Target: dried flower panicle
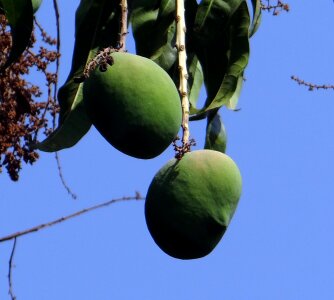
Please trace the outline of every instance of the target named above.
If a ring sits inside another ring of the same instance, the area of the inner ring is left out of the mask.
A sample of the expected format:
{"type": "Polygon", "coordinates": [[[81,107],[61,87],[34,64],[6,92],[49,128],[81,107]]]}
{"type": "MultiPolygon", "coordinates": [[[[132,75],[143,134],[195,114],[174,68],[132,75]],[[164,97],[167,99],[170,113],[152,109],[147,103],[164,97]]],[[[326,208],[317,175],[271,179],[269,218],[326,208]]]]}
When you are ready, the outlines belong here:
{"type": "Polygon", "coordinates": [[[271,0],[266,0],[266,4],[263,3],[263,1],[261,1],[261,9],[266,11],[271,12],[275,16],[279,15],[279,13],[283,11],[288,12],[289,12],[290,8],[290,6],[286,3],[281,2],[283,1],[277,0],[276,0],[276,4],[271,4],[271,0]]]}
{"type": "MultiPolygon", "coordinates": [[[[11,179],[16,182],[19,178],[19,172],[22,167],[22,161],[28,164],[32,164],[37,160],[39,156],[37,152],[29,147],[30,143],[36,140],[39,130],[43,128],[43,134],[48,135],[52,130],[52,126],[49,125],[49,116],[54,118],[58,112],[58,107],[52,93],[52,89],[57,81],[57,77],[55,73],[48,71],[48,67],[55,61],[59,55],[56,51],[49,50],[47,46],[54,45],[55,41],[47,36],[45,32],[41,29],[42,40],[47,47],[40,46],[39,50],[35,53],[33,52],[35,48],[36,40],[35,34],[32,35],[30,46],[21,56],[18,60],[0,74],[0,173],[5,166],[11,179]],[[33,67],[44,74],[47,88],[47,99],[43,101],[36,101],[42,96],[42,92],[39,86],[30,83],[25,79],[33,67]]],[[[10,52],[12,40],[5,15],[0,14],[0,65],[4,64],[10,52]]]]}

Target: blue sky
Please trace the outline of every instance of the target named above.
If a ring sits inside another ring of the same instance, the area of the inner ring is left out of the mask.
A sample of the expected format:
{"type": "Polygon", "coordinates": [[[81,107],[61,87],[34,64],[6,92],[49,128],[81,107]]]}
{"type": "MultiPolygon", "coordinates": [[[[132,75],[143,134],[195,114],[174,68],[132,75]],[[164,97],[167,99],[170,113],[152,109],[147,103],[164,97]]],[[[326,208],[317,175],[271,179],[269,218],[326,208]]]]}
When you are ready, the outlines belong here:
{"type": "MultiPolygon", "coordinates": [[[[239,166],[243,177],[243,193],[237,210],[228,230],[217,248],[207,257],[197,260],[185,261],[173,259],[162,252],[154,243],[147,230],[144,217],[144,201],[136,201],[119,203],[45,230],[18,239],[13,274],[14,291],[18,299],[49,300],[57,299],[70,300],[110,299],[125,300],[135,299],[184,300],[259,300],[334,299],[334,241],[332,233],[334,226],[333,152],[334,102],[332,90],[311,92],[292,81],[289,76],[294,75],[315,83],[334,83],[333,62],[334,43],[331,34],[334,24],[334,6],[332,1],[302,1],[288,0],[292,10],[277,17],[264,13],[261,28],[251,41],[251,56],[239,105],[240,112],[232,112],[222,108],[222,114],[228,134],[227,152],[239,166]]],[[[154,173],[173,156],[172,147],[156,159],[145,161],[127,157],[114,149],[92,128],[89,133],[74,147],[59,153],[65,178],[79,199],[72,200],[63,187],[58,176],[54,154],[41,153],[41,158],[34,167],[24,166],[19,183],[12,183],[4,173],[0,178],[0,236],[36,225],[110,199],[131,195],[137,190],[144,196],[154,173]]],[[[61,1],[62,62],[60,84],[66,79],[72,54],[74,14],[78,1],[61,1]]],[[[13,242],[0,243],[0,299],[9,299],[7,282],[8,262],[13,242]]],[[[37,15],[50,33],[54,32],[50,1],[45,1],[37,15]]],[[[203,147],[204,122],[192,123],[190,128],[199,148],[203,147]]],[[[133,53],[133,44],[129,40],[128,49],[133,53]]]]}

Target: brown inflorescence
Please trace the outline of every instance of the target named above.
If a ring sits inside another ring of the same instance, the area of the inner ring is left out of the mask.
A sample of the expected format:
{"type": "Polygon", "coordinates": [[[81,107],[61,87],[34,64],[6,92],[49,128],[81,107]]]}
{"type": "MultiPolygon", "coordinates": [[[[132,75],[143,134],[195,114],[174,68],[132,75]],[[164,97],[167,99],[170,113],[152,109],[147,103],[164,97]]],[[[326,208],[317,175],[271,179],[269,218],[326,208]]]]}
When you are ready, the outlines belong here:
{"type": "MultiPolygon", "coordinates": [[[[45,32],[41,30],[42,39],[46,47],[39,47],[35,54],[36,35],[32,33],[30,45],[17,61],[7,68],[1,71],[0,78],[0,173],[5,166],[11,179],[16,182],[19,178],[19,172],[22,167],[22,161],[28,164],[32,164],[37,160],[39,156],[36,150],[30,148],[30,144],[35,140],[40,129],[43,129],[43,134],[48,135],[53,129],[54,119],[59,110],[55,100],[52,94],[52,90],[57,81],[57,77],[56,73],[47,71],[50,64],[56,61],[59,55],[56,51],[52,51],[46,48],[47,46],[54,45],[56,41],[48,37],[45,32]],[[45,83],[47,90],[47,100],[40,100],[42,93],[41,87],[44,81],[38,86],[31,83],[26,80],[27,76],[33,68],[43,73],[45,77],[45,83]]],[[[4,64],[10,52],[12,40],[11,34],[5,16],[0,14],[0,66],[4,64]]]]}
{"type": "Polygon", "coordinates": [[[272,12],[273,15],[275,16],[279,15],[279,13],[283,11],[288,12],[290,11],[290,5],[279,0],[276,1],[276,4],[272,4],[271,5],[270,0],[266,0],[266,4],[263,3],[263,1],[260,1],[261,5],[261,9],[265,11],[272,12]]]}

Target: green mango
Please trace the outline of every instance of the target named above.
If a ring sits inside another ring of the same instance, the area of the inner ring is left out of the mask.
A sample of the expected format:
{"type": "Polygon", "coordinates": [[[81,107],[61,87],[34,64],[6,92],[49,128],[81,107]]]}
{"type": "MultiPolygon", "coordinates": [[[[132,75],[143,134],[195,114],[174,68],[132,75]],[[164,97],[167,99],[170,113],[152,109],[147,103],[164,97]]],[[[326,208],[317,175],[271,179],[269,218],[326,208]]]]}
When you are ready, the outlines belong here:
{"type": "Polygon", "coordinates": [[[174,258],[185,259],[193,259],[205,256],[211,252],[221,239],[228,226],[237,206],[241,194],[242,184],[241,176],[238,167],[230,157],[218,151],[205,149],[186,153],[181,160],[172,159],[157,172],[149,187],[145,204],[145,216],[148,229],[157,245],[166,253],[174,258]]]}
{"type": "Polygon", "coordinates": [[[97,68],[93,71],[83,84],[83,98],[88,114],[96,128],[109,143],[117,149],[126,154],[138,158],[147,159],[155,157],[160,154],[170,145],[180,129],[182,118],[180,99],[178,92],[174,83],[167,73],[154,62],[146,58],[128,53],[118,52],[112,54],[113,63],[104,73],[97,68]]]}

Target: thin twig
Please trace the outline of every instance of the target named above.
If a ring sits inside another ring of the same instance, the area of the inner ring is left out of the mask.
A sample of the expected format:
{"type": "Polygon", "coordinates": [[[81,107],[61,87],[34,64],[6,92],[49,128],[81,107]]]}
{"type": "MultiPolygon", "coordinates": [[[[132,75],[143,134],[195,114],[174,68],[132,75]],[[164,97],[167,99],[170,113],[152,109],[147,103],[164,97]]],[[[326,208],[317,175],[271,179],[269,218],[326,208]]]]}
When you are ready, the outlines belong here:
{"type": "Polygon", "coordinates": [[[57,165],[59,176],[61,180],[62,184],[67,191],[68,193],[74,200],[77,199],[77,195],[74,193],[73,193],[71,189],[66,182],[64,178],[60,161],[58,154],[58,152],[55,152],[55,157],[57,165]]]}
{"type": "Polygon", "coordinates": [[[52,45],[56,45],[57,43],[57,41],[49,35],[47,33],[42,26],[38,21],[36,17],[34,17],[34,22],[36,26],[37,26],[40,31],[41,36],[43,41],[48,44],[52,45]]]}
{"type": "Polygon", "coordinates": [[[291,76],[291,79],[295,81],[300,85],[302,85],[308,87],[309,91],[312,91],[316,89],[333,89],[334,91],[334,85],[324,84],[316,84],[308,82],[305,82],[305,81],[301,79],[296,76],[291,76]]]}
{"type": "Polygon", "coordinates": [[[14,236],[14,241],[10,257],[9,262],[8,279],[9,290],[8,292],[12,300],[16,300],[16,297],[13,291],[12,275],[12,271],[14,264],[13,266],[13,261],[15,253],[16,246],[17,240],[16,236],[15,238],[14,236]]]}
{"type": "Polygon", "coordinates": [[[190,151],[191,146],[192,142],[189,143],[189,138],[190,134],[189,129],[189,110],[188,87],[187,57],[185,42],[186,26],[185,19],[185,15],[184,0],[176,0],[176,47],[178,51],[178,58],[179,80],[179,92],[181,97],[182,115],[182,125],[181,123],[182,131],[182,147],[177,146],[174,140],[174,148],[176,151],[176,158],[181,159],[184,154],[190,151]]]}
{"type": "MultiPolygon", "coordinates": [[[[56,65],[56,69],[55,73],[56,79],[54,83],[54,99],[56,99],[58,90],[59,66],[60,68],[60,47],[61,43],[60,36],[60,19],[59,8],[57,0],[53,0],[53,4],[54,8],[56,21],[57,35],[57,43],[56,47],[57,51],[56,65]]],[[[56,117],[54,114],[53,119],[53,129],[55,129],[56,125],[56,117]]]]}
{"type": "MultiPolygon", "coordinates": [[[[53,99],[57,99],[58,87],[59,70],[60,64],[60,47],[61,43],[60,30],[60,17],[59,8],[57,0],[53,0],[53,4],[56,22],[57,38],[56,50],[57,52],[56,65],[56,69],[55,73],[56,79],[54,82],[53,99]]],[[[55,157],[57,165],[59,176],[64,187],[67,191],[70,196],[74,199],[76,199],[77,195],[72,192],[72,191],[66,182],[64,178],[61,166],[60,159],[58,155],[58,152],[55,152],[55,157]]],[[[56,124],[56,114],[54,114],[52,120],[53,130],[55,130],[56,124]]]]}
{"type": "Polygon", "coordinates": [[[142,197],[139,192],[136,192],[135,196],[131,196],[114,199],[108,201],[88,208],[83,209],[74,213],[57,219],[50,222],[44,223],[25,230],[16,232],[6,236],[0,238],[0,243],[3,242],[17,238],[21,236],[36,232],[40,230],[63,222],[73,218],[97,209],[108,206],[117,202],[133,200],[142,200],[146,199],[142,197]]]}
{"type": "Polygon", "coordinates": [[[112,53],[117,52],[126,52],[126,37],[128,33],[127,28],[127,19],[128,11],[127,0],[120,0],[121,13],[120,20],[120,28],[118,44],[115,48],[111,46],[103,49],[97,53],[97,54],[85,67],[82,75],[73,79],[77,83],[81,83],[85,81],[89,77],[90,73],[94,71],[98,66],[101,72],[107,71],[107,68],[113,64],[113,59],[111,56],[112,53]]]}

